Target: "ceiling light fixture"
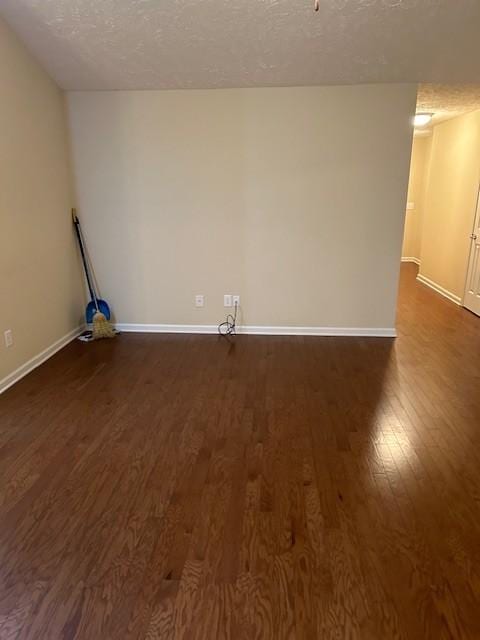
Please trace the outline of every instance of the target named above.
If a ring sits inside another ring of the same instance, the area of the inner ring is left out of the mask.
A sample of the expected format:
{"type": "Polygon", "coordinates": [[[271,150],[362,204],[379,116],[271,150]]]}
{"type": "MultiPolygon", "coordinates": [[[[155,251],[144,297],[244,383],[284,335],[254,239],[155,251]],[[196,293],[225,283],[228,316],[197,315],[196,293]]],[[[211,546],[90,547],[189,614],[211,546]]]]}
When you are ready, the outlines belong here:
{"type": "Polygon", "coordinates": [[[414,116],[413,123],[415,127],[423,127],[429,124],[432,119],[433,115],[433,113],[418,113],[414,116]]]}

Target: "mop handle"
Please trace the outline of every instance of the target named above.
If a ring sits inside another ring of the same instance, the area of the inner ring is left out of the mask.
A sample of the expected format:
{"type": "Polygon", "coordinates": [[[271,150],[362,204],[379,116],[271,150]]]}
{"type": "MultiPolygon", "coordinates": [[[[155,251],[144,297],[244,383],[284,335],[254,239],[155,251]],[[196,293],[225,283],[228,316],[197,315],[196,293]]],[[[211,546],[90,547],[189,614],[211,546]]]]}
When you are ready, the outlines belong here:
{"type": "Polygon", "coordinates": [[[76,214],[76,209],[72,209],[72,217],[78,241],[85,272],[87,283],[91,298],[94,302],[98,312],[98,305],[97,298],[94,291],[91,280],[86,256],[81,232],[80,227],[80,223],[78,218],[76,214]]]}

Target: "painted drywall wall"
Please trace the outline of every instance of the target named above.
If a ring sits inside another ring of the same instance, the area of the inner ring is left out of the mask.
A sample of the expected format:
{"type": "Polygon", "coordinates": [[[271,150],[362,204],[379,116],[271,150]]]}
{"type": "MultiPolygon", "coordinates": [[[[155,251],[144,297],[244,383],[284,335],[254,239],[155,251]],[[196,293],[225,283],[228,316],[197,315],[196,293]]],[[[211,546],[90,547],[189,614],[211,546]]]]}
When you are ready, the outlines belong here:
{"type": "Polygon", "coordinates": [[[424,198],[425,187],[428,164],[431,146],[432,135],[424,137],[415,137],[413,141],[407,202],[412,204],[414,209],[407,209],[406,214],[403,246],[402,249],[402,258],[414,258],[420,261],[421,247],[421,236],[423,224],[424,198]]]}
{"type": "Polygon", "coordinates": [[[69,171],[65,106],[63,94],[25,49],[5,23],[0,20],[0,316],[0,387],[7,376],[79,325],[81,314],[82,290],[78,260],[74,245],[70,215],[71,199],[71,179],[69,171]],[[4,342],[4,331],[9,329],[13,332],[14,345],[7,349],[4,342]]]}
{"type": "Polygon", "coordinates": [[[415,108],[416,87],[412,85],[357,86],[261,89],[76,93],[68,96],[78,206],[103,294],[111,300],[118,323],[213,325],[224,319],[223,294],[241,294],[242,324],[260,326],[393,328],[406,199],[412,134],[410,120],[415,108]],[[195,294],[205,295],[205,308],[194,308],[195,294]]]}
{"type": "Polygon", "coordinates": [[[473,224],[480,177],[480,111],[476,111],[434,126],[430,158],[428,166],[424,203],[423,225],[421,235],[421,258],[420,275],[435,283],[458,298],[463,299],[470,246],[470,236],[473,224]]]}

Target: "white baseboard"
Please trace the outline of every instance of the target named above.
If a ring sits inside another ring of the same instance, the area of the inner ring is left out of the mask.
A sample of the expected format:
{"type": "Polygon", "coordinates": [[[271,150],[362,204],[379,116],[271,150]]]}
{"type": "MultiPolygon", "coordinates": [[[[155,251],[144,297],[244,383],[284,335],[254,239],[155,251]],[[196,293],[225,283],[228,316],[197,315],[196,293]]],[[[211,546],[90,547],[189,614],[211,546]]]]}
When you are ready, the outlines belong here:
{"type": "Polygon", "coordinates": [[[78,327],[70,332],[24,364],[0,381],[0,394],[2,393],[44,362],[73,340],[83,331],[84,327],[78,327]]]}
{"type": "Polygon", "coordinates": [[[417,280],[428,287],[449,300],[454,303],[460,306],[462,305],[462,299],[451,292],[442,287],[438,284],[426,277],[421,274],[417,274],[417,280]]]}
{"type": "MultiPolygon", "coordinates": [[[[383,337],[392,338],[396,337],[396,332],[395,328],[374,328],[310,327],[278,326],[257,326],[248,325],[237,327],[237,333],[251,335],[289,335],[312,336],[325,336],[376,337],[383,337]]],[[[116,327],[119,331],[126,332],[151,333],[175,333],[198,334],[216,334],[218,330],[216,325],[141,324],[117,323],[116,327]]]]}
{"type": "Polygon", "coordinates": [[[410,262],[420,265],[420,261],[418,258],[414,257],[402,257],[401,260],[401,262],[410,262]]]}

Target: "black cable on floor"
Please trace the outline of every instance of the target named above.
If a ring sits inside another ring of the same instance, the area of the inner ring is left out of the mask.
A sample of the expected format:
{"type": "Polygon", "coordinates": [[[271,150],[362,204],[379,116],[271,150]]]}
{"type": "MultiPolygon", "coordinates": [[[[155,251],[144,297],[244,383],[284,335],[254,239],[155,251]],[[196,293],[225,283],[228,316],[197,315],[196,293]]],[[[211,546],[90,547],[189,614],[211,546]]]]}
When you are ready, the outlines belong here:
{"type": "Polygon", "coordinates": [[[239,303],[235,302],[235,308],[234,315],[230,314],[227,315],[226,321],[218,325],[218,334],[225,337],[233,335],[236,335],[236,324],[238,304],[239,303]]]}

